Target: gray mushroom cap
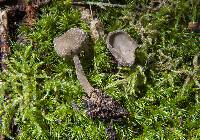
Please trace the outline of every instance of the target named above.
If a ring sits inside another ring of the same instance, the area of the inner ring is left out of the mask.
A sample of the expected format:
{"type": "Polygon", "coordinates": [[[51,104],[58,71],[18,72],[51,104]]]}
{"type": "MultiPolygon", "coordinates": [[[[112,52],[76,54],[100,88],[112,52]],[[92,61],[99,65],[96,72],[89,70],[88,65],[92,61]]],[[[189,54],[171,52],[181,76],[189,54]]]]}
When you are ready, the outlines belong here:
{"type": "Polygon", "coordinates": [[[85,44],[87,40],[87,34],[82,30],[78,28],[72,28],[60,36],[55,38],[53,42],[54,43],[54,47],[58,55],[62,57],[71,57],[78,54],[82,50],[83,50],[86,45],[85,44]]]}
{"type": "Polygon", "coordinates": [[[125,32],[121,30],[117,30],[117,31],[112,32],[108,34],[107,41],[107,46],[110,51],[117,61],[118,61],[119,65],[126,66],[130,66],[134,64],[135,60],[135,50],[138,46],[136,42],[125,32]]]}

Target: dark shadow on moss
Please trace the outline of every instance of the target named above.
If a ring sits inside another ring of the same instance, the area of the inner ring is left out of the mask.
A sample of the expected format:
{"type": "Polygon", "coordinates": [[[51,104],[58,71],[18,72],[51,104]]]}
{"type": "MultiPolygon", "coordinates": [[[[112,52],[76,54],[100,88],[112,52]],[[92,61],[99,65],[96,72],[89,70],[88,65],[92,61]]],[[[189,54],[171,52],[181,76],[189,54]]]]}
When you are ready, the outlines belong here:
{"type": "Polygon", "coordinates": [[[195,94],[196,94],[193,90],[192,92],[187,94],[190,94],[184,99],[177,101],[176,106],[181,109],[189,108],[190,107],[194,105],[195,105],[196,99],[195,98],[195,94]]]}

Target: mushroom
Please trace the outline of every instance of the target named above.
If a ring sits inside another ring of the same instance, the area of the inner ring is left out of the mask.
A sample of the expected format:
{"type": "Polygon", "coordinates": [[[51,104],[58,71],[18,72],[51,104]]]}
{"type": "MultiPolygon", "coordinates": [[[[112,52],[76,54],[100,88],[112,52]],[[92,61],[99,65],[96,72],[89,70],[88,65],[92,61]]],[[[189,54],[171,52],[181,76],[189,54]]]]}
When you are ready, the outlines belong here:
{"type": "Polygon", "coordinates": [[[130,66],[134,64],[135,60],[135,50],[138,46],[136,42],[125,32],[121,30],[116,30],[118,31],[111,32],[109,33],[106,41],[107,43],[107,47],[110,51],[114,57],[118,62],[119,65],[126,66],[130,66]]]}
{"type": "Polygon", "coordinates": [[[59,56],[67,58],[68,57],[72,57],[75,65],[76,70],[76,74],[79,81],[85,92],[89,95],[94,91],[94,89],[90,84],[87,79],[84,73],[80,60],[78,55],[81,51],[85,49],[86,44],[87,40],[87,34],[80,29],[78,28],[72,28],[62,35],[61,36],[54,39],[54,47],[56,51],[59,56]]]}
{"type": "Polygon", "coordinates": [[[118,120],[122,118],[126,117],[129,115],[128,111],[121,106],[118,102],[112,99],[112,97],[107,95],[103,93],[98,89],[93,88],[90,84],[85,75],[80,61],[78,55],[82,49],[83,51],[86,46],[87,38],[87,34],[80,29],[78,28],[72,28],[62,35],[61,36],[54,39],[54,47],[58,55],[62,57],[73,57],[74,65],[75,63],[76,73],[77,77],[82,87],[87,95],[85,98],[87,105],[87,114],[92,118],[99,118],[108,121],[113,119],[117,119],[118,120]]]}

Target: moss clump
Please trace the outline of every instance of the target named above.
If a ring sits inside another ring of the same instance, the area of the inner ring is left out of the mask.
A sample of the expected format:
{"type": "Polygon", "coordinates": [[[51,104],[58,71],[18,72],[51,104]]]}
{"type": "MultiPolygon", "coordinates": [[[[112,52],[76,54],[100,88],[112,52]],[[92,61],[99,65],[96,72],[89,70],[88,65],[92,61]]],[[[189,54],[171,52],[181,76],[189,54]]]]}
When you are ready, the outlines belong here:
{"type": "MultiPolygon", "coordinates": [[[[91,43],[91,55],[83,55],[83,66],[87,76],[93,85],[101,89],[117,100],[123,103],[130,113],[130,117],[125,123],[113,123],[117,133],[117,138],[122,139],[200,139],[200,119],[199,115],[200,105],[200,83],[199,66],[193,66],[193,59],[196,55],[200,56],[200,38],[198,34],[187,31],[188,22],[193,21],[198,21],[200,16],[199,14],[200,4],[182,0],[172,1],[168,1],[159,11],[138,10],[138,7],[147,7],[151,4],[146,1],[140,0],[136,2],[132,1],[124,1],[129,4],[126,9],[114,8],[106,8],[106,10],[99,10],[97,15],[104,25],[106,33],[118,29],[122,29],[128,32],[138,43],[140,47],[137,50],[136,64],[131,68],[118,68],[115,62],[106,47],[105,41],[101,40],[91,43]]],[[[53,39],[73,27],[80,27],[89,33],[89,28],[87,24],[80,20],[80,11],[73,9],[69,1],[58,0],[41,10],[41,14],[35,26],[31,28],[23,26],[19,29],[19,33],[27,37],[31,42],[26,45],[18,44],[16,41],[11,44],[12,53],[8,62],[9,68],[6,74],[1,73],[1,78],[4,82],[0,89],[0,115],[2,119],[0,126],[0,133],[10,138],[25,139],[107,139],[105,129],[108,125],[98,120],[93,121],[86,114],[82,99],[84,93],[76,77],[73,64],[58,57],[53,47],[53,39]],[[77,109],[72,107],[77,104],[77,109]]]]}

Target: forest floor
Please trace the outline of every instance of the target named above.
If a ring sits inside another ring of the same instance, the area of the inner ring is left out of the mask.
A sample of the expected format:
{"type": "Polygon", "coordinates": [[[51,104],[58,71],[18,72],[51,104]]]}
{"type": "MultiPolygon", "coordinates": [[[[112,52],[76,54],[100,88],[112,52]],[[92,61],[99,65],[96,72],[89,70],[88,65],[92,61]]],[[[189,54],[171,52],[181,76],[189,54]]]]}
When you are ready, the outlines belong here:
{"type": "MultiPolygon", "coordinates": [[[[162,0],[155,2],[148,0],[110,0],[111,3],[116,3],[122,5],[126,5],[126,7],[98,6],[91,6],[93,16],[98,18],[103,25],[105,36],[95,40],[91,39],[89,45],[92,48],[90,52],[81,54],[81,59],[84,70],[91,85],[105,92],[113,98],[121,103],[128,111],[130,115],[124,122],[114,121],[112,125],[108,122],[97,119],[94,120],[87,116],[83,97],[85,94],[76,76],[74,65],[70,60],[65,60],[57,55],[54,49],[53,41],[55,37],[59,36],[71,28],[78,27],[90,34],[90,27],[88,23],[81,19],[81,9],[71,4],[70,0],[56,0],[42,7],[38,13],[38,17],[35,23],[31,27],[23,23],[17,24],[14,33],[11,33],[9,42],[11,51],[6,62],[8,67],[6,72],[1,72],[0,77],[1,81],[0,90],[0,133],[6,137],[12,139],[78,139],[82,140],[111,139],[121,139],[125,140],[136,139],[185,139],[200,140],[200,34],[195,31],[191,31],[188,27],[189,22],[200,22],[200,2],[196,0],[162,0]],[[121,29],[127,32],[137,43],[139,47],[136,50],[136,56],[135,63],[130,67],[123,67],[119,66],[106,46],[106,36],[109,32],[121,29]],[[111,130],[116,132],[109,136],[108,127],[113,127],[111,130]]],[[[93,2],[108,2],[101,0],[93,0],[93,2]]]]}

